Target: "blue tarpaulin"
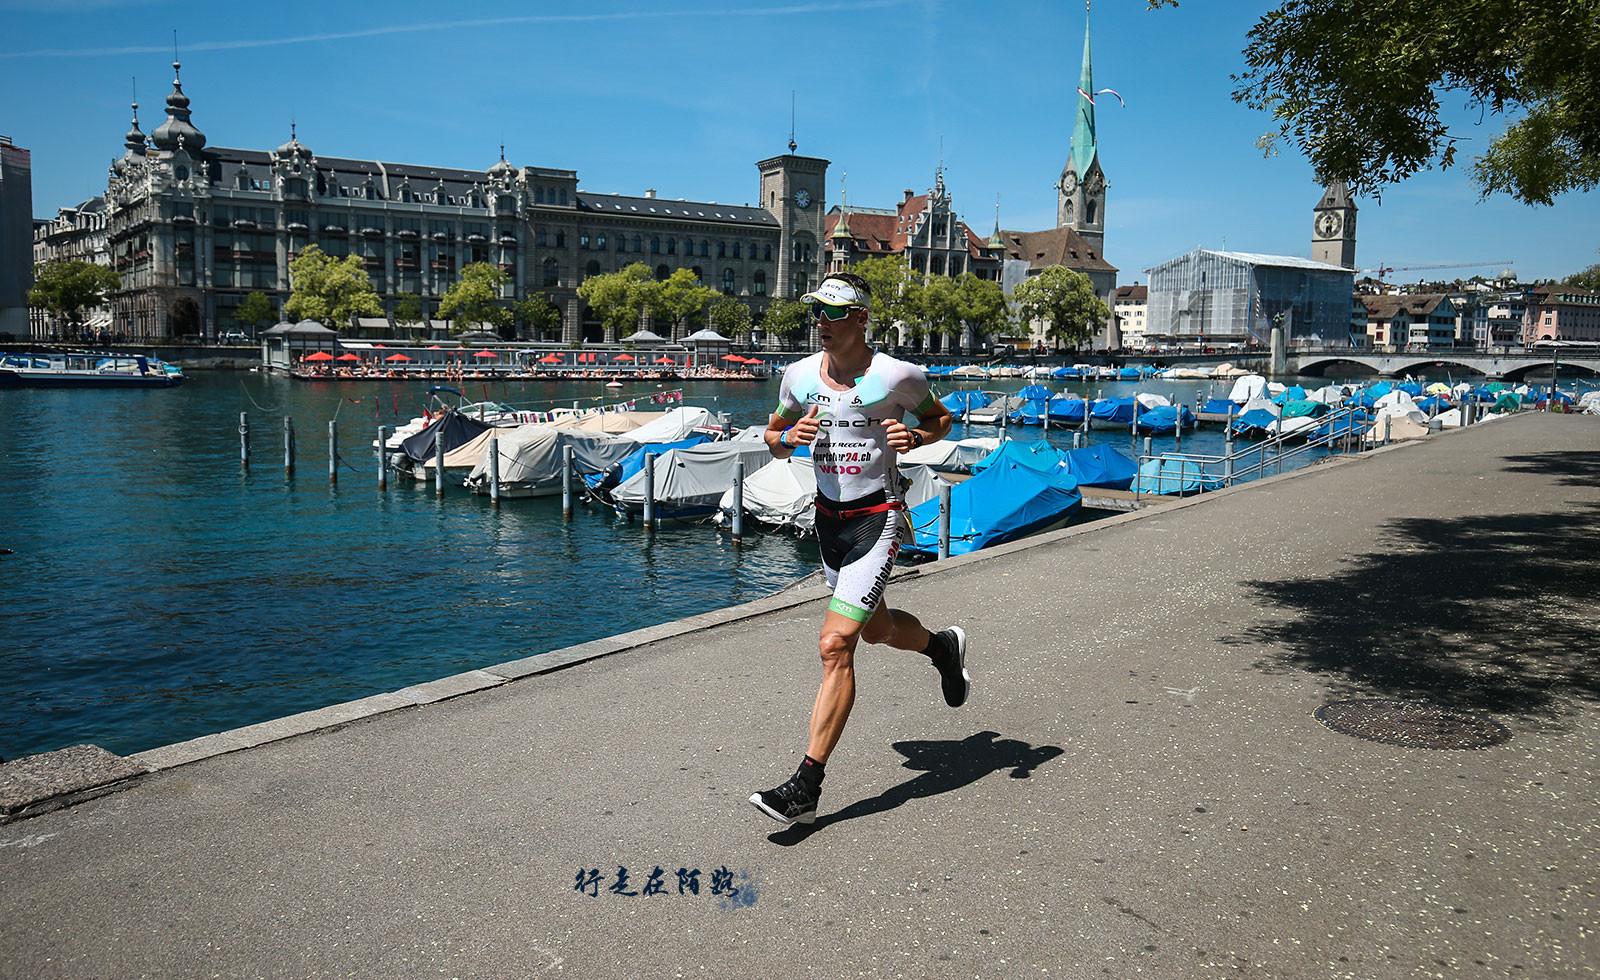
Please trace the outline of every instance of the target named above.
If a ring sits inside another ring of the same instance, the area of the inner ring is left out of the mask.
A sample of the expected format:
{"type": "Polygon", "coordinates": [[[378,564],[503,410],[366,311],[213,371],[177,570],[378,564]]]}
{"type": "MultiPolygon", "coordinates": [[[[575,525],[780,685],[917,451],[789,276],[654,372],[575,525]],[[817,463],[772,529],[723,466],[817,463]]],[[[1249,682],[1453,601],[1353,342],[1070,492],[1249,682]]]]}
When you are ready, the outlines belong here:
{"type": "Polygon", "coordinates": [[[1048,402],[1048,414],[1051,422],[1072,423],[1081,423],[1084,419],[1087,402],[1083,399],[1058,396],[1048,402]]]}
{"type": "Polygon", "coordinates": [[[1136,488],[1139,493],[1165,495],[1187,494],[1216,489],[1222,485],[1221,478],[1206,475],[1199,463],[1186,459],[1174,459],[1164,456],[1146,460],[1140,468],[1136,482],[1136,488]]]}
{"type": "Polygon", "coordinates": [[[1451,407],[1449,400],[1439,396],[1429,396],[1415,401],[1417,408],[1426,413],[1444,412],[1451,407]]]}
{"type": "Polygon", "coordinates": [[[1271,398],[1272,402],[1280,406],[1285,404],[1289,401],[1303,401],[1307,399],[1307,394],[1304,388],[1298,385],[1287,388],[1279,394],[1271,398]]]}
{"type": "Polygon", "coordinates": [[[1096,420],[1117,422],[1127,424],[1133,422],[1135,400],[1131,396],[1121,398],[1105,398],[1097,399],[1092,403],[1091,410],[1092,417],[1096,420]]]}
{"type": "Polygon", "coordinates": [[[1134,367],[1122,367],[1118,373],[1120,379],[1129,380],[1137,380],[1144,376],[1140,368],[1134,367]]]}
{"type": "Polygon", "coordinates": [[[1031,384],[1024,387],[1017,392],[1016,396],[1024,399],[1035,400],[1048,400],[1056,394],[1048,388],[1044,386],[1036,384],[1031,384]]]}
{"type": "Polygon", "coordinates": [[[975,474],[1002,462],[1013,461],[1040,471],[1050,471],[1062,468],[1064,461],[1064,453],[1045,440],[1029,440],[1007,439],[987,455],[972,465],[971,471],[975,474]]]}
{"type": "Polygon", "coordinates": [[[1226,398],[1208,398],[1202,410],[1205,414],[1215,414],[1219,415],[1238,414],[1239,405],[1226,398]]]}
{"type": "Polygon", "coordinates": [[[1196,419],[1187,406],[1156,406],[1151,408],[1141,410],[1138,415],[1137,427],[1140,432],[1155,435],[1172,434],[1180,423],[1186,428],[1193,428],[1196,419]]]}
{"type": "Polygon", "coordinates": [[[1008,416],[1009,421],[1015,424],[1028,425],[1043,425],[1048,403],[1042,399],[1031,399],[1024,402],[1008,416]]]}
{"type": "Polygon", "coordinates": [[[695,435],[680,441],[644,444],[620,460],[604,473],[582,475],[585,483],[592,488],[608,490],[625,482],[644,468],[646,455],[650,453],[661,455],[672,449],[687,448],[711,441],[708,435],[695,435]]]}
{"type": "Polygon", "coordinates": [[[1414,398],[1421,396],[1424,392],[1423,386],[1419,383],[1412,382],[1408,382],[1397,385],[1395,389],[1406,393],[1410,395],[1414,398]]]}
{"type": "Polygon", "coordinates": [[[1067,471],[1077,482],[1080,487],[1086,486],[1125,490],[1130,487],[1138,471],[1137,462],[1122,451],[1103,444],[1068,451],[1062,455],[1067,471]]]}
{"type": "Polygon", "coordinates": [[[1267,434],[1275,431],[1278,420],[1278,416],[1264,409],[1254,409],[1236,417],[1232,427],[1235,434],[1267,434]]]}
{"type": "MultiPolygon", "coordinates": [[[[1003,458],[951,489],[951,555],[958,555],[1014,540],[1064,521],[1083,500],[1074,479],[1063,470],[1039,471],[1014,458],[1003,458]]],[[[914,540],[905,549],[911,553],[934,556],[939,552],[939,500],[936,496],[910,509],[914,540]]]]}
{"type": "Polygon", "coordinates": [[[954,391],[942,396],[941,401],[949,411],[959,416],[964,413],[968,407],[975,410],[988,406],[991,402],[990,396],[986,393],[981,391],[954,391]]]}

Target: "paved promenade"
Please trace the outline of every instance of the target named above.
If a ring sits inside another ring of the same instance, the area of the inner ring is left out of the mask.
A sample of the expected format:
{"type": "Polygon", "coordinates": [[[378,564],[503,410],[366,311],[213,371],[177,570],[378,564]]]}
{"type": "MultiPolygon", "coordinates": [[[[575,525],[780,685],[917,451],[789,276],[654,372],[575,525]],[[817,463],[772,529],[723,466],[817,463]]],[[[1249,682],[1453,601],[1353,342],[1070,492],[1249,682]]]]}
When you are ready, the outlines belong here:
{"type": "Polygon", "coordinates": [[[973,639],[974,697],[963,710],[943,706],[934,672],[916,655],[864,648],[857,708],[824,785],[823,816],[809,832],[782,829],[744,802],[796,765],[815,688],[818,600],[467,695],[154,773],[114,794],[0,827],[0,976],[7,977],[1114,977],[1585,977],[1600,971],[1597,747],[1600,743],[1600,421],[1530,415],[1244,489],[895,581],[889,595],[934,623],[964,622],[973,639]],[[1312,716],[1324,702],[1355,697],[1426,699],[1490,716],[1511,738],[1470,751],[1401,747],[1335,733],[1312,716]],[[678,868],[699,869],[699,894],[679,894],[678,868]],[[579,869],[599,870],[597,896],[573,889],[579,869]],[[725,866],[737,895],[712,895],[725,866]],[[659,865],[666,894],[643,895],[659,865]],[[634,895],[612,894],[620,865],[634,895]]]}

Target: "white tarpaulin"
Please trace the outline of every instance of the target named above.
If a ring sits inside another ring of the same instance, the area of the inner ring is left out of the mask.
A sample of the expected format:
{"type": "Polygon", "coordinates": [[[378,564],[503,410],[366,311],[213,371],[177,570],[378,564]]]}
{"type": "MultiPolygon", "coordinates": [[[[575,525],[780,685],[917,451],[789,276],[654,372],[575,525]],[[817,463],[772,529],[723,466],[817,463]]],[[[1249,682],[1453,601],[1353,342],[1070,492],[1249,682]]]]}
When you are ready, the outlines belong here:
{"type": "Polygon", "coordinates": [[[1383,443],[1387,429],[1387,441],[1392,442],[1419,439],[1427,437],[1429,432],[1425,416],[1418,412],[1413,413],[1417,418],[1399,412],[1390,414],[1380,414],[1365,438],[1369,443],[1383,443]]]}
{"type": "Polygon", "coordinates": [[[1134,396],[1136,400],[1144,409],[1149,409],[1159,407],[1171,407],[1172,403],[1169,399],[1162,395],[1151,393],[1139,393],[1134,396]]]}
{"type": "Polygon", "coordinates": [[[1242,416],[1256,410],[1264,411],[1275,417],[1281,417],[1281,407],[1266,398],[1258,395],[1245,402],[1238,415],[1242,416]]]}
{"type": "MultiPolygon", "coordinates": [[[[486,451],[491,437],[499,437],[502,444],[514,433],[525,427],[489,428],[472,439],[445,454],[444,461],[446,472],[453,470],[472,470],[486,451]]],[[[436,461],[430,457],[413,467],[414,475],[420,480],[430,479],[436,461]]]]}
{"type": "MultiPolygon", "coordinates": [[[[697,516],[713,513],[724,492],[733,484],[735,462],[743,460],[746,474],[752,474],[773,458],[765,443],[721,441],[667,451],[655,460],[654,500],[661,513],[682,516],[697,516]]],[[[642,510],[648,470],[641,470],[613,490],[612,498],[619,512],[636,513],[642,510]]]]}
{"type": "Polygon", "coordinates": [[[1391,417],[1398,420],[1402,419],[1419,424],[1426,427],[1427,417],[1407,395],[1403,402],[1391,402],[1386,405],[1382,403],[1386,400],[1381,398],[1377,404],[1376,418],[1380,427],[1384,417],[1391,417]]]}
{"type": "Polygon", "coordinates": [[[563,445],[572,447],[574,451],[574,467],[578,474],[604,473],[625,457],[638,450],[639,444],[628,438],[628,434],[607,434],[568,429],[559,429],[563,437],[563,445]]]}
{"type": "MultiPolygon", "coordinates": [[[[811,457],[807,456],[772,460],[746,478],[744,488],[744,507],[749,516],[765,524],[783,527],[793,526],[808,531],[814,524],[814,499],[816,492],[815,475],[811,457]]],[[[731,486],[720,499],[718,523],[725,525],[730,524],[733,492],[731,486]]]]}
{"type": "MultiPolygon", "coordinates": [[[[562,451],[565,435],[561,430],[539,425],[527,425],[513,429],[490,430],[498,434],[499,474],[502,495],[511,497],[548,495],[559,492],[564,455],[562,451]]],[[[465,484],[476,493],[489,494],[490,446],[486,434],[477,441],[480,445],[476,462],[465,484]]]]}
{"type": "Polygon", "coordinates": [[[1267,385],[1266,379],[1259,375],[1247,375],[1236,379],[1229,396],[1229,400],[1242,405],[1250,401],[1260,395],[1267,385]]]}
{"type": "Polygon", "coordinates": [[[913,465],[925,465],[939,471],[969,471],[972,465],[992,452],[999,446],[999,438],[972,438],[960,440],[947,440],[926,444],[899,455],[896,463],[903,468],[913,465]]]}
{"type": "Polygon", "coordinates": [[[1346,396],[1342,387],[1338,386],[1324,386],[1308,393],[1307,400],[1321,403],[1333,407],[1338,406],[1342,403],[1346,396]]]}
{"type": "Polygon", "coordinates": [[[683,406],[664,413],[658,418],[623,434],[636,444],[673,442],[686,438],[697,428],[710,427],[716,424],[712,413],[704,408],[683,406]]]}

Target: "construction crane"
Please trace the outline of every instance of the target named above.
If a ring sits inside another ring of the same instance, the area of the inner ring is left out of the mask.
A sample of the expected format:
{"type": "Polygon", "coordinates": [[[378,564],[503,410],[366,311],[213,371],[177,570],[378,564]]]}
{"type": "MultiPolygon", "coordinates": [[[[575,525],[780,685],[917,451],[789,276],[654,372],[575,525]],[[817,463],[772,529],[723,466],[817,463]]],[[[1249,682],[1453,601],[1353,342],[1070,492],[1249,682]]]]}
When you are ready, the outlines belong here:
{"type": "Polygon", "coordinates": [[[1416,265],[1400,267],[1392,267],[1381,265],[1375,268],[1359,270],[1364,274],[1376,274],[1380,279],[1393,272],[1486,267],[1499,267],[1506,268],[1513,264],[1512,260],[1492,260],[1486,261],[1416,265]]]}

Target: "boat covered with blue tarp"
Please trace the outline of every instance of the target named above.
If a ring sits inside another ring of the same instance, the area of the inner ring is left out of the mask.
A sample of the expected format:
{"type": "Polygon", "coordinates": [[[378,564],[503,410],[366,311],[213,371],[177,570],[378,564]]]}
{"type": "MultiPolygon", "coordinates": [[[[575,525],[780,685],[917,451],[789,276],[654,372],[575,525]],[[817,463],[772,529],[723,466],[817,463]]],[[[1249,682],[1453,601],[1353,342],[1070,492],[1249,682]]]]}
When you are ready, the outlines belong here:
{"type": "Polygon", "coordinates": [[[1136,491],[1142,494],[1169,495],[1184,495],[1217,489],[1222,486],[1221,478],[1208,475],[1198,462],[1188,459],[1163,456],[1149,459],[1140,467],[1135,484],[1136,491]]]}
{"type": "Polygon", "coordinates": [[[1207,399],[1202,409],[1202,413],[1209,414],[1222,415],[1237,414],[1239,406],[1229,399],[1212,397],[1207,399]]]}
{"type": "Polygon", "coordinates": [[[943,405],[954,414],[959,416],[969,409],[976,409],[988,406],[991,402],[991,397],[984,391],[953,391],[942,396],[940,400],[943,405]]]}
{"type": "Polygon", "coordinates": [[[1164,435],[1174,433],[1181,424],[1185,428],[1192,428],[1196,422],[1194,414],[1185,406],[1160,405],[1140,410],[1137,419],[1137,428],[1139,432],[1155,435],[1164,435]]]}
{"type": "Polygon", "coordinates": [[[1136,403],[1134,397],[1122,397],[1120,398],[1101,398],[1094,401],[1091,407],[1091,415],[1094,420],[1115,422],[1125,424],[1133,423],[1136,403]]]}
{"type": "Polygon", "coordinates": [[[644,469],[646,455],[653,453],[660,457],[671,450],[696,446],[712,440],[707,435],[695,435],[679,441],[643,444],[625,456],[603,473],[584,474],[582,478],[591,489],[603,493],[625,482],[644,469]]]}
{"type": "Polygon", "coordinates": [[[1023,425],[1043,425],[1047,410],[1047,401],[1043,399],[1029,399],[1022,402],[1008,417],[1010,422],[1023,425]]]}
{"type": "MultiPolygon", "coordinates": [[[[1008,453],[950,490],[950,554],[966,554],[1063,525],[1083,502],[1076,481],[1063,469],[1039,470],[1008,453]]],[[[940,531],[939,499],[935,496],[908,511],[914,540],[905,547],[909,553],[937,557],[940,531]]]]}
{"type": "Polygon", "coordinates": [[[1064,423],[1081,423],[1084,419],[1088,404],[1085,399],[1058,395],[1050,400],[1047,406],[1047,413],[1050,421],[1064,423]]]}
{"type": "Polygon", "coordinates": [[[1017,391],[1015,396],[1029,400],[1048,400],[1056,394],[1045,386],[1036,384],[1030,384],[1017,391]]]}

